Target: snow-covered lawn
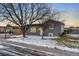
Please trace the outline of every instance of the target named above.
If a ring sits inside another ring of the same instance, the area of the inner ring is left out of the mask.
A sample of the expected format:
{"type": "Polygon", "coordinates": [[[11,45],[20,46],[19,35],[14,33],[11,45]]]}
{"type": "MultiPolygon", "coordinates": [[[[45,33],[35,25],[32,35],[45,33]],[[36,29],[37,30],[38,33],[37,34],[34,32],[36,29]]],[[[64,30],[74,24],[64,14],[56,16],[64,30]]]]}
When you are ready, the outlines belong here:
{"type": "MultiPolygon", "coordinates": [[[[55,44],[57,43],[56,40],[52,40],[47,38],[48,39],[41,39],[41,36],[28,36],[28,38],[24,38],[21,36],[16,36],[16,38],[11,38],[6,40],[10,41],[17,42],[28,44],[40,46],[45,47],[52,48],[56,48],[62,50],[70,51],[75,52],[79,52],[79,49],[71,48],[61,45],[62,46],[55,44]]],[[[14,37],[15,37],[15,36],[14,35],[14,37]]]]}
{"type": "Polygon", "coordinates": [[[67,35],[75,37],[79,37],[79,34],[67,34],[67,35]]]}
{"type": "Polygon", "coordinates": [[[28,38],[24,38],[21,36],[16,36],[16,38],[6,39],[9,41],[21,42],[22,43],[31,44],[39,46],[42,46],[50,48],[53,47],[51,48],[55,47],[56,41],[55,40],[51,41],[53,40],[49,40],[45,38],[46,39],[41,39],[41,36],[28,36],[28,38]]]}

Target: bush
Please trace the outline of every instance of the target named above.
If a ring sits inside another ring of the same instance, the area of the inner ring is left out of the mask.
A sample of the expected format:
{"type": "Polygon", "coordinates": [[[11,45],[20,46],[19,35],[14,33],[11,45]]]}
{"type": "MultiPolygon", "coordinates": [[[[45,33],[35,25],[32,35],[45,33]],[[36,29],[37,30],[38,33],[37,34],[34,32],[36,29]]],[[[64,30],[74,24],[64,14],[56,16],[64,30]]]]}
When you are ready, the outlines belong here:
{"type": "Polygon", "coordinates": [[[58,37],[61,37],[65,35],[66,35],[65,32],[57,34],[60,36],[58,37]]]}

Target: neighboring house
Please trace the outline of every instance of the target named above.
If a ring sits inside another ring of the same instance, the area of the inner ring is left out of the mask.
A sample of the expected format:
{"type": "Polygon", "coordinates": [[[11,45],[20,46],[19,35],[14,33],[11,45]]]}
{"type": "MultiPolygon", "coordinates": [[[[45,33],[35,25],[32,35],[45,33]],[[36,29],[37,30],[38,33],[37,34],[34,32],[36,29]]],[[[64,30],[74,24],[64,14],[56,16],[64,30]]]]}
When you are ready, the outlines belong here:
{"type": "Polygon", "coordinates": [[[66,34],[79,34],[79,27],[68,27],[70,28],[65,28],[64,31],[66,34]]]}
{"type": "Polygon", "coordinates": [[[27,30],[27,34],[36,35],[40,35],[53,36],[58,36],[60,34],[64,32],[64,24],[58,21],[53,20],[49,20],[41,24],[38,24],[26,25],[30,27],[28,31],[27,30]]]}
{"type": "Polygon", "coordinates": [[[0,34],[8,32],[10,32],[10,31],[14,34],[18,35],[22,34],[21,31],[18,26],[11,22],[7,20],[3,20],[5,21],[1,21],[0,24],[0,34]],[[6,30],[6,31],[5,32],[5,30],[6,30]]]}
{"type": "Polygon", "coordinates": [[[4,33],[8,33],[12,32],[12,34],[18,35],[22,34],[20,29],[18,28],[20,27],[14,26],[7,27],[9,26],[5,27],[7,26],[0,26],[0,34],[4,33]]]}

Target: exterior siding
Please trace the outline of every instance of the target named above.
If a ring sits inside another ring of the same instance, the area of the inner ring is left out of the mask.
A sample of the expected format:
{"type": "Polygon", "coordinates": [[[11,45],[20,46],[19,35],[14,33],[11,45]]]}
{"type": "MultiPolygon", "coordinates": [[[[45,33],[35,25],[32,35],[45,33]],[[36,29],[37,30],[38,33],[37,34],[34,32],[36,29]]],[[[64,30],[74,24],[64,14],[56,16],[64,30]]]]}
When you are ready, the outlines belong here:
{"type": "Polygon", "coordinates": [[[65,32],[64,31],[64,25],[61,25],[61,33],[65,32]]]}
{"type": "Polygon", "coordinates": [[[58,36],[61,32],[61,24],[57,23],[55,23],[53,32],[54,34],[54,36],[58,36]]]}
{"type": "Polygon", "coordinates": [[[49,33],[53,34],[53,36],[57,36],[61,33],[65,31],[63,30],[62,29],[61,27],[63,27],[64,30],[64,26],[65,25],[55,22],[52,23],[48,26],[52,25],[53,25],[51,28],[51,30],[49,27],[45,28],[47,29],[46,34],[49,35],[49,33]],[[63,26],[61,26],[61,25],[62,25],[63,26]]]}
{"type": "Polygon", "coordinates": [[[16,35],[21,35],[22,33],[20,29],[13,29],[13,34],[16,35]]]}
{"type": "Polygon", "coordinates": [[[0,33],[4,33],[5,31],[5,27],[0,27],[0,33]]]}
{"type": "MultiPolygon", "coordinates": [[[[20,31],[19,27],[11,27],[11,31],[12,31],[14,35],[18,35],[22,34],[21,29],[20,31]]],[[[5,27],[0,27],[0,33],[5,33],[5,27]]]]}

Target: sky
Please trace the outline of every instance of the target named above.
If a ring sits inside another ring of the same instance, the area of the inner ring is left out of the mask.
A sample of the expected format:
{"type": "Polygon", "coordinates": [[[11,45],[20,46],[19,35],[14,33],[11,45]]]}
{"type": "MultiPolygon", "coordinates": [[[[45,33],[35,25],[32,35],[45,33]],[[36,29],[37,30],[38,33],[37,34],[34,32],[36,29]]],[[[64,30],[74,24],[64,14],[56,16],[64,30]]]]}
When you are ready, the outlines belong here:
{"type": "MultiPolygon", "coordinates": [[[[64,20],[63,21],[65,25],[65,26],[69,27],[73,26],[74,27],[79,27],[79,3],[49,3],[49,7],[50,5],[51,7],[56,9],[62,12],[61,15],[60,20],[64,20]]],[[[1,22],[0,24],[1,26],[1,22]]]]}
{"type": "Polygon", "coordinates": [[[52,3],[50,4],[52,7],[56,7],[58,9],[63,10],[67,10],[72,9],[79,10],[79,3],[52,3]]]}
{"type": "Polygon", "coordinates": [[[62,13],[61,15],[63,16],[60,19],[64,20],[64,22],[66,26],[69,26],[70,27],[70,26],[76,27],[79,26],[79,3],[51,3],[50,6],[52,6],[52,8],[58,9],[57,10],[61,11],[62,13]],[[63,11],[63,12],[62,11],[63,11]]]}

